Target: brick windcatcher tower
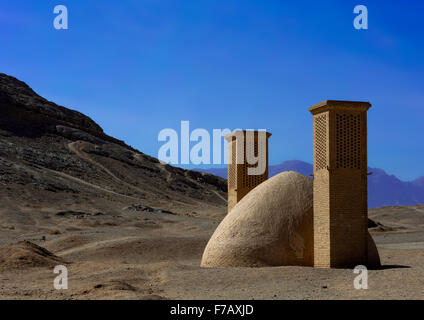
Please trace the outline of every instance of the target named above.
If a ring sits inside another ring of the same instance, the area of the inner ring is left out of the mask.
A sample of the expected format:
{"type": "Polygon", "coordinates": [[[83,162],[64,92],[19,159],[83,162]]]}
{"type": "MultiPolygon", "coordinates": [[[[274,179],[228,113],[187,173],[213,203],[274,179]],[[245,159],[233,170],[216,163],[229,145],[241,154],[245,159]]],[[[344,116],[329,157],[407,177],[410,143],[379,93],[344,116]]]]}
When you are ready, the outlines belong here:
{"type": "Polygon", "coordinates": [[[256,166],[248,163],[247,158],[248,155],[257,157],[259,154],[259,131],[236,130],[236,131],[226,135],[225,138],[228,142],[228,194],[228,212],[251,190],[264,181],[268,179],[268,139],[271,135],[271,133],[266,132],[264,136],[265,138],[264,142],[265,152],[262,152],[262,158],[257,159],[266,165],[263,173],[258,175],[248,175],[248,169],[256,166]],[[254,139],[248,139],[246,132],[253,134],[254,139]]]}
{"type": "Polygon", "coordinates": [[[308,108],[313,116],[313,152],[314,180],[313,187],[314,209],[313,219],[314,231],[314,266],[323,268],[340,267],[350,267],[367,264],[367,119],[367,111],[372,105],[367,102],[361,102],[328,100],[308,108]]]}

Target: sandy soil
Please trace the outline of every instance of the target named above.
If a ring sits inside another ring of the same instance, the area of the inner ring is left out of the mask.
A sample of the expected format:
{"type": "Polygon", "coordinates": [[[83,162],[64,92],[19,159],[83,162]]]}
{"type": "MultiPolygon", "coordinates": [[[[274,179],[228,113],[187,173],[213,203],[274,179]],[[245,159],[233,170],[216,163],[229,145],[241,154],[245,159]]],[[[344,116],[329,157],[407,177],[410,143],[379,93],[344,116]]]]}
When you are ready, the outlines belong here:
{"type": "MultiPolygon", "coordinates": [[[[317,269],[306,267],[238,268],[200,268],[201,255],[209,238],[225,213],[225,209],[179,215],[156,212],[141,212],[116,209],[116,214],[80,215],[74,213],[56,214],[52,208],[31,213],[30,222],[14,229],[4,218],[0,223],[0,240],[2,244],[13,243],[26,239],[45,248],[64,261],[68,268],[69,276],[69,290],[56,290],[53,286],[54,275],[52,266],[32,266],[24,265],[0,270],[0,299],[7,299],[420,299],[424,298],[424,231],[421,212],[424,206],[407,207],[388,207],[371,210],[370,217],[390,227],[393,231],[374,231],[373,235],[380,252],[383,268],[379,270],[369,270],[369,290],[355,290],[352,282],[357,275],[348,269],[317,269]],[[392,215],[396,215],[402,219],[395,219],[392,215]]],[[[19,214],[27,214],[23,209],[19,214]]]]}

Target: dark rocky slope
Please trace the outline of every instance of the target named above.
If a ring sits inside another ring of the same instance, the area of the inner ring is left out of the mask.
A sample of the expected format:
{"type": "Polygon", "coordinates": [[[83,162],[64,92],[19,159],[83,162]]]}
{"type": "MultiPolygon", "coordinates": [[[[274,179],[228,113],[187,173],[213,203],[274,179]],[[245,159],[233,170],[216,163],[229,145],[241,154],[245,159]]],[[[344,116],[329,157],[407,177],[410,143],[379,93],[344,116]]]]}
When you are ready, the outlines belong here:
{"type": "Polygon", "coordinates": [[[39,207],[48,206],[50,201],[59,201],[82,205],[95,199],[128,204],[141,204],[184,212],[186,207],[206,205],[222,207],[226,205],[226,180],[213,175],[174,167],[161,163],[156,159],[130,147],[123,142],[105,134],[100,126],[88,117],[76,111],[60,106],[41,97],[23,82],[4,74],[0,74],[0,195],[4,209],[28,203],[39,207]]]}

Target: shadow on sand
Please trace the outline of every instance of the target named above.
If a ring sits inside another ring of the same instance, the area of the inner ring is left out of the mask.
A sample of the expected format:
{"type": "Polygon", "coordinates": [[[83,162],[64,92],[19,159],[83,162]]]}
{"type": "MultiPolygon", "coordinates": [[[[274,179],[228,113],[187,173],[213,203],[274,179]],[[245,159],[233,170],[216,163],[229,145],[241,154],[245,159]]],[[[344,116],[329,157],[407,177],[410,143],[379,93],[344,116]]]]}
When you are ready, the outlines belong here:
{"type": "Polygon", "coordinates": [[[394,269],[398,269],[411,268],[410,266],[400,265],[383,265],[379,267],[369,268],[369,270],[379,270],[394,269]]]}

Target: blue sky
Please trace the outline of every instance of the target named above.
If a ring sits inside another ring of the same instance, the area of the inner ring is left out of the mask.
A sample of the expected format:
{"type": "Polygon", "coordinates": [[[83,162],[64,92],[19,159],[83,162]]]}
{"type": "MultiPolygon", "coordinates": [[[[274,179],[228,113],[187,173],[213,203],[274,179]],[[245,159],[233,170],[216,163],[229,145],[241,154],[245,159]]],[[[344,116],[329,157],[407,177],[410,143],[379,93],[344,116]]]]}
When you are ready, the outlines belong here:
{"type": "Polygon", "coordinates": [[[131,0],[113,1],[17,1],[0,2],[0,71],[25,81],[39,94],[57,103],[87,114],[102,126],[107,134],[114,136],[148,154],[156,156],[162,143],[157,140],[158,132],[165,128],[179,129],[181,120],[189,120],[191,129],[204,128],[212,132],[212,128],[265,128],[273,134],[270,140],[270,164],[276,164],[292,158],[312,162],[312,122],[307,107],[326,99],[359,100],[370,101],[373,105],[368,114],[368,161],[370,166],[382,168],[406,181],[424,175],[424,145],[423,141],[424,103],[424,1],[351,1],[347,0],[309,1],[196,0],[184,1],[131,0]],[[59,4],[67,5],[69,13],[69,30],[53,29],[53,7],[59,4]],[[359,4],[367,5],[369,13],[369,30],[356,30],[353,26],[353,8],[359,4]]]}

